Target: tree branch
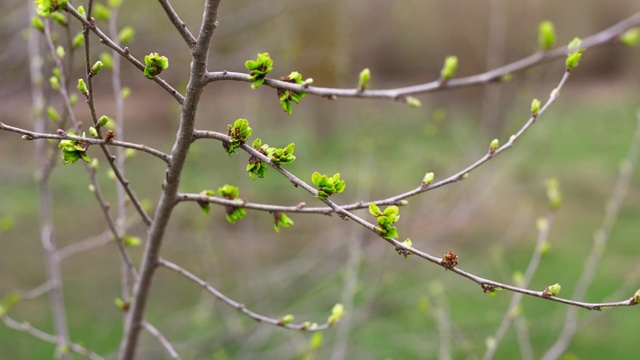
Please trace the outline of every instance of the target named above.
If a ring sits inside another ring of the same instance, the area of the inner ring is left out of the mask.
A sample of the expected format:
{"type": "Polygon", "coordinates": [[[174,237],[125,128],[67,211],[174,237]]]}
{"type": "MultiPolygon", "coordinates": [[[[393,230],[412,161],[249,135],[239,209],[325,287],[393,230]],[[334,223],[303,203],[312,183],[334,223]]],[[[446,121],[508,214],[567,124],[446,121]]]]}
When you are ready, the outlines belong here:
{"type": "MultiPolygon", "coordinates": [[[[407,96],[476,85],[499,81],[503,76],[525,70],[537,64],[566,56],[566,46],[561,46],[548,51],[535,53],[527,57],[501,67],[475,75],[459,78],[455,78],[444,82],[439,79],[422,84],[399,88],[375,90],[370,88],[363,91],[355,87],[347,89],[299,85],[275,79],[265,79],[264,85],[278,89],[285,89],[325,97],[332,99],[340,97],[349,98],[389,99],[402,101],[407,96]]],[[[612,26],[582,40],[581,47],[585,49],[617,41],[619,36],[625,31],[632,27],[640,25],[640,12],[619,22],[612,26]]],[[[206,76],[206,82],[226,80],[250,82],[249,74],[237,72],[223,71],[219,72],[208,72],[206,76]]]]}
{"type": "Polygon", "coordinates": [[[228,297],[205,281],[178,265],[161,258],[157,261],[159,265],[176,272],[197,284],[220,300],[224,302],[258,322],[263,322],[268,324],[293,330],[308,331],[321,331],[330,328],[332,325],[327,322],[323,324],[318,324],[306,322],[297,324],[291,323],[285,323],[281,317],[281,319],[271,318],[257,313],[250,310],[243,304],[235,301],[228,297]]]}

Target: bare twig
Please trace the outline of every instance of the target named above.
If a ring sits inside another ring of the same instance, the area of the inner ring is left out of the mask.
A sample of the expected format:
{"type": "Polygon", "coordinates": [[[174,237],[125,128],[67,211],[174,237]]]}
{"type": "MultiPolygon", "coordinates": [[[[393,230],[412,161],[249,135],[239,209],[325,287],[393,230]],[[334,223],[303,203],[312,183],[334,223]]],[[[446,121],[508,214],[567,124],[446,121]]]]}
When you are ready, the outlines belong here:
{"type": "Polygon", "coordinates": [[[178,265],[161,258],[158,261],[158,265],[174,271],[182,275],[197,284],[220,300],[226,303],[254,320],[276,326],[293,330],[308,331],[320,331],[328,329],[331,325],[327,322],[322,324],[308,323],[287,323],[282,320],[265,316],[250,310],[243,304],[235,301],[228,297],[205,281],[178,265]]]}
{"type": "MultiPolygon", "coordinates": [[[[41,340],[54,344],[60,344],[58,337],[44,332],[34,327],[26,321],[21,323],[13,319],[8,316],[4,315],[2,319],[6,326],[15,330],[27,333],[41,340]]],[[[85,356],[93,360],[103,360],[105,359],[92,351],[81,345],[65,341],[64,345],[65,345],[72,351],[85,356]]]]}
{"type": "MultiPolygon", "coordinates": [[[[605,212],[601,224],[594,237],[593,241],[593,245],[585,263],[580,277],[573,294],[573,298],[580,300],[584,298],[585,294],[593,279],[594,274],[609,240],[614,225],[628,189],[632,176],[640,155],[640,110],[637,114],[637,121],[636,130],[626,155],[621,166],[613,192],[607,204],[605,212]]],[[[544,355],[542,359],[556,359],[564,352],[569,345],[577,329],[577,313],[576,309],[571,308],[567,310],[563,328],[555,343],[550,347],[544,355]]]]}
{"type": "Polygon", "coordinates": [[[180,18],[176,11],[173,8],[168,0],[159,0],[159,2],[162,7],[170,20],[189,48],[192,49],[196,44],[196,40],[195,38],[188,29],[186,25],[180,18]]]}
{"type": "Polygon", "coordinates": [[[181,358],[169,341],[164,336],[160,331],[151,324],[146,321],[143,321],[143,325],[146,330],[153,336],[157,339],[169,354],[174,360],[180,360],[181,358]]]}

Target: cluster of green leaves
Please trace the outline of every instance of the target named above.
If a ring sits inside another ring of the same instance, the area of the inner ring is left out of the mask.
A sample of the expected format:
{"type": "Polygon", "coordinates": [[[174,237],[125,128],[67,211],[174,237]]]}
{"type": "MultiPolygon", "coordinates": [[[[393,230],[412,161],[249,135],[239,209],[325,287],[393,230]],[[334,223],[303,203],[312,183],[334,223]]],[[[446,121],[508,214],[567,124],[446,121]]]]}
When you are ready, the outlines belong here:
{"type": "MultiPolygon", "coordinates": [[[[81,159],[88,163],[92,160],[90,158],[86,153],[87,150],[90,144],[86,142],[76,140],[66,139],[65,140],[61,140],[58,146],[63,152],[63,158],[64,164],[72,164],[76,162],[81,159]]],[[[83,138],[85,135],[83,132],[83,138]]]]}
{"type": "Polygon", "coordinates": [[[290,227],[295,224],[294,223],[287,215],[279,212],[273,212],[274,220],[274,228],[276,232],[280,232],[280,228],[281,226],[284,228],[290,227]]]}
{"type": "Polygon", "coordinates": [[[376,217],[378,224],[375,228],[378,233],[383,237],[389,239],[398,237],[398,233],[397,228],[393,224],[399,220],[400,216],[398,207],[394,205],[389,206],[383,211],[385,212],[380,211],[379,207],[372,202],[369,206],[369,211],[372,215],[376,217]]]}
{"type": "Polygon", "coordinates": [[[233,125],[228,125],[227,135],[231,137],[230,142],[223,142],[223,147],[230,156],[235,150],[248,140],[252,133],[252,129],[249,125],[248,120],[244,119],[237,119],[233,125]]]}
{"type": "Polygon", "coordinates": [[[39,16],[46,17],[60,10],[66,6],[69,0],[36,0],[34,3],[37,7],[36,11],[39,16]]]}
{"type": "MultiPolygon", "coordinates": [[[[255,149],[270,159],[274,165],[280,165],[289,164],[295,161],[296,157],[293,155],[295,148],[295,144],[291,143],[284,148],[277,148],[271,147],[267,144],[262,144],[261,139],[256,139],[252,144],[255,149]]],[[[251,156],[246,169],[252,179],[256,177],[263,178],[266,172],[267,168],[266,164],[256,156],[251,156]]]]}
{"type": "Polygon", "coordinates": [[[263,83],[266,76],[268,74],[273,70],[273,62],[268,53],[262,53],[258,55],[256,60],[249,60],[245,62],[245,66],[250,72],[251,70],[250,76],[252,90],[258,88],[263,83]]]}
{"type": "MultiPolygon", "coordinates": [[[[307,94],[303,92],[297,92],[289,90],[283,89],[278,89],[278,96],[282,107],[284,111],[288,114],[292,114],[292,107],[291,102],[296,102],[294,103],[299,104],[300,100],[306,96],[307,94]]],[[[283,81],[301,85],[305,83],[302,79],[302,75],[295,71],[289,74],[288,76],[284,76],[279,79],[283,81]]]]}
{"type": "Polygon", "coordinates": [[[327,199],[330,195],[334,194],[338,194],[343,192],[346,186],[346,182],[340,179],[340,174],[338,173],[334,174],[333,177],[329,177],[326,175],[314,172],[311,179],[314,184],[318,189],[318,193],[315,197],[323,200],[327,199]]]}
{"type": "MultiPolygon", "coordinates": [[[[226,206],[226,220],[232,224],[246,217],[246,210],[241,206],[226,206]]],[[[226,184],[222,187],[218,188],[219,195],[226,199],[230,200],[234,200],[238,199],[239,195],[239,188],[228,184],[226,184]]],[[[200,206],[202,210],[205,214],[209,214],[210,210],[210,203],[201,201],[198,201],[198,205],[200,206]]],[[[200,194],[212,197],[216,195],[215,191],[211,190],[203,190],[200,194]]]]}
{"type": "Polygon", "coordinates": [[[145,64],[144,73],[145,77],[151,79],[160,74],[164,70],[168,68],[169,64],[167,57],[161,56],[157,53],[151,53],[145,56],[144,60],[145,64]]]}

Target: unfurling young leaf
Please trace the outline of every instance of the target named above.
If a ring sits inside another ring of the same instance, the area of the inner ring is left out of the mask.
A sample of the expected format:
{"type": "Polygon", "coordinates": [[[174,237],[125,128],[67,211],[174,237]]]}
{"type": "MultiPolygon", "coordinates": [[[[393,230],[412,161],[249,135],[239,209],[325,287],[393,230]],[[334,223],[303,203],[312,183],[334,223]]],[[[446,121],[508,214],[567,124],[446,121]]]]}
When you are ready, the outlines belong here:
{"type": "Polygon", "coordinates": [[[269,53],[259,53],[255,61],[253,60],[247,60],[245,63],[245,67],[250,71],[251,71],[250,75],[249,80],[251,80],[251,85],[252,89],[256,89],[258,87],[263,83],[266,76],[268,74],[273,70],[273,62],[270,58],[269,53]]]}
{"type": "Polygon", "coordinates": [[[322,175],[316,171],[312,175],[312,181],[318,189],[318,193],[315,197],[325,201],[330,195],[335,194],[342,193],[346,186],[346,182],[340,179],[340,173],[333,174],[335,175],[331,178],[326,175],[322,175]]]}
{"type": "Polygon", "coordinates": [[[228,128],[227,135],[231,138],[229,142],[223,142],[223,147],[227,152],[230,156],[239,147],[245,142],[246,142],[252,133],[252,129],[249,125],[248,120],[244,119],[237,119],[233,125],[228,124],[228,128]]]}
{"type": "Polygon", "coordinates": [[[561,288],[560,284],[556,283],[554,284],[549,286],[544,290],[542,295],[545,297],[547,297],[556,296],[560,294],[561,288]]]}
{"type": "Polygon", "coordinates": [[[568,55],[566,61],[566,67],[567,71],[571,71],[575,69],[578,65],[581,58],[582,54],[586,49],[580,47],[581,45],[581,40],[576,37],[569,43],[568,48],[568,55]]]}
{"type": "Polygon", "coordinates": [[[65,165],[74,163],[81,159],[90,164],[91,159],[86,155],[86,151],[90,144],[85,142],[75,140],[65,139],[61,140],[58,146],[63,152],[63,160],[65,165]]]}
{"type": "MultiPolygon", "coordinates": [[[[246,215],[246,211],[243,207],[239,206],[226,206],[226,218],[228,222],[233,224],[239,220],[243,219],[246,215]]],[[[239,188],[228,184],[223,185],[225,186],[219,188],[218,191],[219,195],[229,200],[236,200],[239,196],[239,188]]]]}
{"type": "Polygon", "coordinates": [[[144,60],[145,64],[144,73],[145,77],[151,79],[160,74],[164,70],[168,68],[169,64],[168,58],[164,56],[161,56],[157,53],[151,53],[145,56],[144,60]]]}
{"type": "Polygon", "coordinates": [[[44,32],[44,24],[41,18],[37,16],[34,16],[31,20],[31,24],[33,28],[37,30],[37,31],[44,32]]]}
{"type": "Polygon", "coordinates": [[[371,75],[370,69],[369,68],[365,68],[360,72],[359,77],[358,91],[362,92],[363,91],[368,87],[370,81],[371,75]]]}
{"type": "Polygon", "coordinates": [[[273,212],[274,220],[274,228],[276,232],[280,232],[280,228],[281,226],[285,228],[294,225],[294,222],[285,214],[277,212],[273,212]]]}
{"type": "Polygon", "coordinates": [[[443,67],[441,71],[441,80],[445,81],[448,80],[453,77],[457,68],[458,64],[458,58],[455,56],[447,56],[444,63],[443,67]]]}
{"type": "Polygon", "coordinates": [[[545,51],[551,49],[555,45],[556,39],[555,31],[553,23],[549,21],[544,21],[539,24],[539,31],[538,38],[539,46],[540,50],[545,51]]]}
{"type": "MultiPolygon", "coordinates": [[[[292,107],[291,102],[299,104],[300,100],[306,96],[307,94],[303,92],[298,92],[279,88],[277,91],[278,96],[282,107],[285,112],[290,115],[292,112],[292,107]]],[[[281,77],[280,80],[283,81],[302,85],[306,82],[302,80],[302,75],[295,71],[285,77],[281,77]]]]}

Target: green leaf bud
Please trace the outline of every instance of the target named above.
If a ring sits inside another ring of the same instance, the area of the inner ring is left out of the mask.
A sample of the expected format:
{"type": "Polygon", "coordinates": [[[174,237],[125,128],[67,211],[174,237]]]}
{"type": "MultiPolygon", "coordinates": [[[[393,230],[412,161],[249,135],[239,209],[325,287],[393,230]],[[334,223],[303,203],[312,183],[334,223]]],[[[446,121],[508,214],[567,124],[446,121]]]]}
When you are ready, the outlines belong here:
{"type": "Polygon", "coordinates": [[[581,40],[576,37],[569,43],[568,48],[568,55],[566,61],[566,67],[567,71],[571,71],[577,67],[581,58],[582,54],[585,50],[584,48],[580,48],[581,44],[581,40]]]}
{"type": "Polygon", "coordinates": [[[59,80],[57,77],[53,76],[49,78],[50,85],[52,89],[57,91],[58,90],[60,89],[60,85],[59,80]]]}
{"type": "Polygon", "coordinates": [[[489,152],[492,154],[499,148],[499,140],[496,138],[497,139],[493,139],[490,144],[489,152]]]}
{"type": "Polygon", "coordinates": [[[107,7],[97,2],[94,6],[93,10],[93,14],[95,18],[99,20],[106,21],[109,19],[110,15],[110,9],[107,7]]]}
{"type": "Polygon", "coordinates": [[[89,128],[89,132],[94,138],[98,138],[98,133],[95,127],[91,127],[89,128]]]}
{"type": "Polygon", "coordinates": [[[279,326],[280,325],[285,325],[290,323],[293,322],[294,318],[295,317],[291,314],[288,314],[284,316],[278,321],[279,326]]]}
{"type": "Polygon", "coordinates": [[[140,237],[128,235],[124,235],[122,239],[123,240],[123,244],[127,247],[135,247],[139,246],[143,243],[140,237]]]}
{"type": "Polygon", "coordinates": [[[135,31],[131,26],[126,26],[119,31],[118,36],[118,37],[120,44],[129,44],[133,42],[135,31]]]}
{"type": "Polygon", "coordinates": [[[539,113],[541,105],[541,101],[535,98],[532,100],[531,107],[531,113],[533,117],[537,117],[539,113]]]}
{"type": "Polygon", "coordinates": [[[539,29],[538,40],[540,49],[544,51],[551,49],[555,45],[556,39],[555,31],[553,23],[549,21],[544,21],[539,24],[539,29]]]}
{"type": "Polygon", "coordinates": [[[127,99],[131,94],[131,88],[126,86],[122,88],[121,93],[120,95],[122,99],[127,99]]]}
{"type": "Polygon", "coordinates": [[[628,30],[621,34],[619,39],[621,43],[627,46],[633,46],[637,45],[640,40],[640,28],[636,27],[628,30]]]}
{"type": "Polygon", "coordinates": [[[87,95],[88,95],[88,92],[87,87],[85,82],[81,77],[79,80],[78,78],[78,83],[77,88],[82,94],[87,95]]]}
{"type": "Polygon", "coordinates": [[[640,303],[640,289],[636,291],[632,299],[634,305],[640,303]]]}
{"type": "Polygon", "coordinates": [[[455,56],[447,56],[444,63],[443,67],[441,71],[441,80],[445,81],[448,80],[453,77],[457,68],[458,64],[458,58],[455,56]]]}
{"type": "Polygon", "coordinates": [[[404,98],[405,102],[408,106],[413,108],[417,108],[421,107],[421,102],[417,98],[410,96],[408,96],[404,98]]]}
{"type": "Polygon", "coordinates": [[[120,7],[122,0],[109,0],[108,3],[110,7],[114,9],[118,9],[120,7]]]}
{"type": "Polygon", "coordinates": [[[65,16],[62,14],[58,12],[55,12],[51,14],[51,18],[58,24],[62,26],[67,26],[68,24],[68,22],[65,16]]]}
{"type": "Polygon", "coordinates": [[[560,284],[556,283],[555,284],[548,286],[543,292],[543,296],[545,297],[556,296],[560,294],[561,288],[560,284]]]}
{"type": "Polygon", "coordinates": [[[427,172],[423,178],[422,182],[422,186],[425,187],[431,184],[433,181],[435,177],[435,174],[432,172],[427,172]]]}
{"type": "Polygon", "coordinates": [[[370,81],[371,75],[370,69],[369,68],[365,68],[360,72],[359,76],[358,91],[362,92],[363,91],[368,87],[370,81]]]}
{"type": "Polygon", "coordinates": [[[81,4],[79,7],[78,5],[77,11],[81,16],[86,18],[86,13],[84,8],[81,4]]]}
{"type": "Polygon", "coordinates": [[[110,120],[109,117],[103,115],[99,118],[97,126],[100,127],[105,126],[109,121],[110,120]]]}
{"type": "Polygon", "coordinates": [[[48,106],[46,109],[47,114],[50,120],[51,120],[56,123],[60,121],[60,116],[55,108],[51,106],[48,106]]]}
{"type": "Polygon", "coordinates": [[[113,66],[113,60],[110,54],[106,53],[107,52],[103,52],[100,54],[100,58],[104,66],[107,70],[112,70],[113,66]]]}
{"type": "Polygon", "coordinates": [[[59,45],[56,49],[56,56],[61,59],[64,59],[65,55],[65,51],[64,47],[60,46],[59,45]]]}
{"type": "Polygon", "coordinates": [[[104,66],[105,65],[101,62],[103,61],[96,61],[96,62],[92,67],[92,71],[93,75],[98,75],[103,68],[104,66]]]}
{"type": "Polygon", "coordinates": [[[84,41],[84,34],[81,32],[79,32],[73,39],[72,44],[73,48],[77,48],[83,45],[84,41]]]}
{"type": "Polygon", "coordinates": [[[34,16],[31,20],[31,24],[33,28],[37,30],[37,31],[44,32],[44,24],[42,20],[39,16],[34,16]]]}
{"type": "Polygon", "coordinates": [[[553,209],[557,209],[561,204],[562,198],[560,191],[560,186],[559,182],[557,178],[551,178],[546,180],[546,184],[547,196],[549,200],[550,207],[553,209]]]}
{"type": "Polygon", "coordinates": [[[333,325],[337,322],[344,316],[345,312],[344,307],[342,304],[338,303],[337,304],[336,303],[332,309],[331,314],[330,316],[329,316],[327,321],[329,325],[333,325]]]}
{"type": "Polygon", "coordinates": [[[93,171],[97,171],[99,167],[99,160],[97,158],[93,158],[90,164],[91,167],[93,171]]]}
{"type": "Polygon", "coordinates": [[[71,106],[75,106],[77,104],[78,100],[78,98],[77,94],[74,93],[69,95],[69,101],[71,106]]]}

